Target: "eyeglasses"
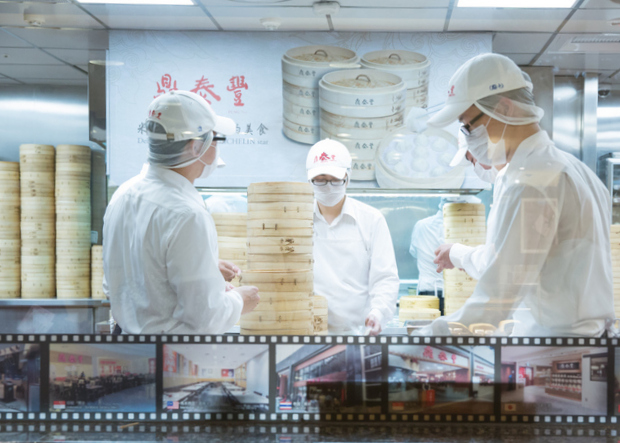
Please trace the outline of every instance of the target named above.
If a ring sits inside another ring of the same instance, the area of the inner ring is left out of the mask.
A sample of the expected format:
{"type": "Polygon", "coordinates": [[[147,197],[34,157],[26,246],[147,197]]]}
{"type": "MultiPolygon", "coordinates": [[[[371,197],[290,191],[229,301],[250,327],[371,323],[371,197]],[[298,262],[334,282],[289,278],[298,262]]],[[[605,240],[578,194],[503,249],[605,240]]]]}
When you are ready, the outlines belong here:
{"type": "Polygon", "coordinates": [[[484,115],[484,114],[485,113],[481,112],[467,124],[462,124],[460,128],[461,132],[468,136],[472,134],[470,130],[471,126],[472,125],[484,115]]]}
{"type": "Polygon", "coordinates": [[[323,186],[327,185],[328,182],[332,184],[334,186],[342,186],[348,181],[345,179],[335,179],[331,180],[319,179],[313,179],[312,178],[311,183],[316,186],[323,186]]]}
{"type": "Polygon", "coordinates": [[[220,135],[216,133],[214,133],[213,141],[216,142],[225,142],[226,140],[226,136],[224,135],[220,135]]]}

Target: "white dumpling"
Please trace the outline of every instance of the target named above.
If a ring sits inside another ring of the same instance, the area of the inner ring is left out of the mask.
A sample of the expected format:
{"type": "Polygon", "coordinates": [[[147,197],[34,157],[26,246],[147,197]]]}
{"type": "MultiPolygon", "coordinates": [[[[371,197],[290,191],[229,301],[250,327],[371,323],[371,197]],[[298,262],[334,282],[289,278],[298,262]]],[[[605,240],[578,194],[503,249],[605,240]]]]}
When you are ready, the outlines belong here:
{"type": "Polygon", "coordinates": [[[419,134],[417,137],[416,142],[417,145],[422,146],[427,146],[429,145],[429,141],[428,136],[427,136],[423,134],[419,134]]]}
{"type": "Polygon", "coordinates": [[[413,149],[413,154],[415,157],[419,157],[426,158],[428,155],[428,148],[425,146],[416,145],[413,149]]]}
{"type": "Polygon", "coordinates": [[[436,137],[432,142],[432,147],[434,151],[439,152],[443,152],[448,148],[449,144],[446,140],[440,137],[436,137]]]}
{"type": "Polygon", "coordinates": [[[441,154],[439,158],[440,163],[441,163],[447,166],[447,164],[448,166],[454,157],[454,154],[450,152],[446,152],[442,154],[441,154]]]}
{"type": "Polygon", "coordinates": [[[411,166],[412,169],[417,172],[423,172],[427,170],[429,166],[429,165],[428,161],[422,158],[417,158],[412,161],[411,166]]]}
{"type": "Polygon", "coordinates": [[[385,154],[385,160],[388,165],[393,166],[400,162],[402,158],[402,154],[400,152],[394,151],[390,151],[385,154]]]}
{"type": "Polygon", "coordinates": [[[406,152],[408,148],[407,144],[405,140],[400,138],[392,141],[390,144],[395,150],[396,151],[401,153],[406,152]]]}
{"type": "Polygon", "coordinates": [[[393,167],[393,170],[399,174],[407,176],[409,172],[407,166],[402,162],[398,163],[393,167]]]}

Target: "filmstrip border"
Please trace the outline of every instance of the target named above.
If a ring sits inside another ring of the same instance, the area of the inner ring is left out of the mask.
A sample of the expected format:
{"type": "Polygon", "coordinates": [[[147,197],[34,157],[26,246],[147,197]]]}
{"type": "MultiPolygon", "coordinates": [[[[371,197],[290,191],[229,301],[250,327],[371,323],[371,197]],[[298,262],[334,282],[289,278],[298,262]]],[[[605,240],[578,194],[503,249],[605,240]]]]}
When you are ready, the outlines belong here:
{"type": "Polygon", "coordinates": [[[352,344],[356,345],[375,344],[440,345],[467,345],[478,346],[483,345],[492,346],[496,345],[505,346],[610,346],[619,346],[620,338],[522,337],[437,336],[432,337],[418,336],[349,336],[345,335],[325,336],[222,335],[109,335],[77,334],[54,334],[50,335],[36,334],[1,334],[0,339],[0,344],[41,343],[83,343],[106,344],[110,343],[139,344],[254,344],[352,344]]]}

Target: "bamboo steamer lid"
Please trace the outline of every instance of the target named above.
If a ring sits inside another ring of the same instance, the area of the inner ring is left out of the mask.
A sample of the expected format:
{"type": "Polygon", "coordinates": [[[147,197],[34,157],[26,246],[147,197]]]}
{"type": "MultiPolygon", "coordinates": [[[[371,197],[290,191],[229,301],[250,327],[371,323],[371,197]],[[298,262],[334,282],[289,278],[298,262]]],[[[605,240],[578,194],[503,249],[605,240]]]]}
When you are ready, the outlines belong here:
{"type": "Polygon", "coordinates": [[[269,210],[265,211],[248,211],[248,220],[259,220],[257,221],[268,220],[313,220],[313,211],[294,212],[292,211],[284,212],[282,211],[269,210]]]}
{"type": "Polygon", "coordinates": [[[450,213],[456,213],[466,211],[478,211],[482,212],[486,210],[484,204],[462,203],[446,203],[443,207],[443,214],[450,213]]]}
{"type": "Polygon", "coordinates": [[[287,321],[271,321],[245,320],[247,314],[241,317],[240,324],[241,328],[245,329],[254,330],[305,330],[313,331],[313,323],[312,319],[287,321]]]}
{"type": "Polygon", "coordinates": [[[261,203],[284,203],[307,204],[314,204],[314,195],[298,194],[248,194],[248,204],[261,203]]]}
{"type": "Polygon", "coordinates": [[[302,329],[278,330],[266,330],[268,329],[260,330],[254,330],[241,328],[240,331],[241,335],[313,335],[314,328],[307,327],[302,329]]]}
{"type": "Polygon", "coordinates": [[[259,304],[275,304],[287,302],[294,302],[299,301],[304,302],[311,303],[312,291],[290,292],[286,292],[282,291],[278,292],[263,292],[259,292],[260,300],[259,304]]]}
{"type": "Polygon", "coordinates": [[[55,289],[48,289],[43,286],[29,287],[24,287],[22,284],[21,293],[21,299],[46,299],[55,298],[55,289]]]}
{"type": "Polygon", "coordinates": [[[297,284],[311,282],[314,280],[312,271],[291,271],[287,272],[269,271],[246,271],[242,276],[241,281],[246,284],[263,283],[274,283],[283,284],[288,283],[297,284]]]}
{"type": "Polygon", "coordinates": [[[270,212],[272,211],[278,213],[314,213],[314,203],[268,202],[259,202],[257,203],[248,203],[248,216],[253,213],[260,212],[270,212]]]}
{"type": "Polygon", "coordinates": [[[90,155],[90,147],[82,145],[65,144],[61,144],[56,147],[56,152],[66,154],[74,153],[81,154],[86,154],[90,155]]]}
{"type": "MultiPolygon", "coordinates": [[[[254,311],[247,313],[241,317],[241,323],[256,322],[262,323],[303,322],[309,322],[313,321],[313,313],[309,308],[304,310],[294,311],[282,311],[278,312],[274,311],[254,311]]],[[[278,329],[277,327],[272,329],[278,329]]]]}
{"type": "Polygon", "coordinates": [[[277,270],[281,271],[298,270],[313,270],[313,260],[305,262],[257,262],[251,261],[251,256],[247,263],[247,270],[277,270]]]}
{"type": "Polygon", "coordinates": [[[20,296],[21,291],[20,289],[14,290],[4,290],[0,289],[0,298],[2,299],[6,299],[19,298],[20,296]]]}
{"type": "Polygon", "coordinates": [[[312,301],[308,298],[304,300],[289,300],[274,302],[270,300],[266,301],[263,300],[262,294],[258,294],[261,296],[261,300],[253,312],[271,311],[276,312],[300,311],[305,310],[311,310],[312,305],[312,301]]]}
{"type": "Polygon", "coordinates": [[[247,249],[248,249],[248,253],[253,254],[261,255],[268,254],[282,254],[289,255],[296,254],[313,255],[313,246],[286,245],[278,246],[265,246],[261,245],[255,246],[250,244],[247,249]]]}
{"type": "Polygon", "coordinates": [[[222,249],[220,249],[220,253],[219,255],[221,259],[229,261],[241,260],[246,261],[247,257],[246,251],[242,250],[222,249]]]}
{"type": "Polygon", "coordinates": [[[247,241],[248,246],[313,246],[314,242],[312,237],[281,237],[275,236],[273,237],[257,237],[249,238],[247,241]]]}
{"type": "Polygon", "coordinates": [[[311,184],[304,182],[263,182],[261,183],[253,183],[249,185],[247,190],[248,194],[296,194],[309,195],[313,196],[313,190],[311,184]]]}
{"type": "Polygon", "coordinates": [[[85,299],[90,298],[90,288],[80,288],[78,289],[57,289],[57,299],[85,299]]]}
{"type": "Polygon", "coordinates": [[[43,154],[54,155],[55,151],[54,146],[50,145],[32,144],[23,144],[19,146],[20,155],[25,154],[43,154]]]}

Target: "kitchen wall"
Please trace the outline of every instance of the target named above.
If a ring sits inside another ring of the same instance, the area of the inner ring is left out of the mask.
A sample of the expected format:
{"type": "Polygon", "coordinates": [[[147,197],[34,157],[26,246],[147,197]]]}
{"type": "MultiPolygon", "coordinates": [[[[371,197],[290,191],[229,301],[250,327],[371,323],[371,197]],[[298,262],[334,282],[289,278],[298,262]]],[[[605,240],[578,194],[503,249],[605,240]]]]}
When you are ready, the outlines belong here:
{"type": "Polygon", "coordinates": [[[20,86],[0,86],[0,120],[2,124],[2,135],[0,139],[0,161],[19,161],[19,144],[33,143],[54,145],[63,144],[72,144],[89,145],[89,130],[87,88],[78,86],[20,86]]]}

